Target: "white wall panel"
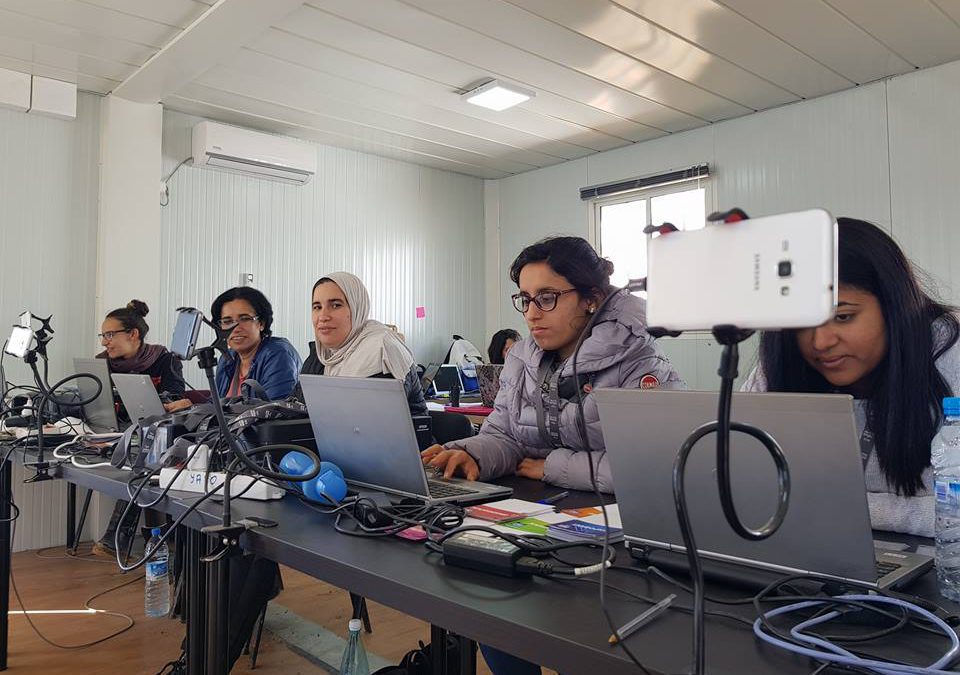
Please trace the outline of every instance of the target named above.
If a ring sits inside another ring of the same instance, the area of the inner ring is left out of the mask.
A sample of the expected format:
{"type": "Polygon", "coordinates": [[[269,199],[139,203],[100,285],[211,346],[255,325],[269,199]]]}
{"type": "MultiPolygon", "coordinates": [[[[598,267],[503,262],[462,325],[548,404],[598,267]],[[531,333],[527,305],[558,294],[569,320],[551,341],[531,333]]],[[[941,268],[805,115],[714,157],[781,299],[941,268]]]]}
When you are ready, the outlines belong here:
{"type": "Polygon", "coordinates": [[[890,126],[890,161],[893,190],[892,199],[893,234],[915,262],[926,270],[939,285],[942,297],[954,304],[960,302],[960,265],[954,259],[960,257],[960,234],[957,229],[960,212],[960,193],[957,189],[957,161],[960,156],[960,129],[957,122],[960,105],[960,61],[889,81],[888,93],[890,126]]]}
{"type": "Polygon", "coordinates": [[[587,159],[580,159],[499,180],[500,204],[500,278],[488,282],[488,293],[500,296],[500,318],[504,327],[515,328],[525,335],[526,331],[522,316],[513,309],[509,296],[515,292],[515,287],[508,275],[510,264],[524,247],[540,239],[553,234],[587,236],[588,218],[587,205],[579,199],[578,188],[587,184],[587,159]]]}
{"type": "MultiPolygon", "coordinates": [[[[170,203],[162,212],[162,268],[165,281],[160,298],[153,299],[152,325],[157,331],[157,339],[169,340],[174,308],[185,304],[208,310],[215,295],[237,284],[240,272],[254,273],[254,283],[272,302],[275,314],[274,333],[288,338],[305,358],[308,341],[313,339],[309,321],[310,288],[322,274],[344,269],[363,278],[371,293],[373,318],[398,325],[421,364],[442,358],[453,333],[463,334],[479,346],[485,344],[483,180],[332,147],[315,144],[319,162],[318,174],[307,186],[299,187],[184,165],[170,183],[170,203]],[[426,319],[415,318],[416,306],[426,307],[426,319]]],[[[167,110],[164,115],[163,166],[165,174],[190,153],[190,129],[200,119],[167,110]]],[[[206,389],[194,364],[185,369],[192,384],[206,389]]]]}
{"type": "Polygon", "coordinates": [[[821,206],[838,215],[854,216],[889,225],[889,190],[885,98],[885,83],[881,82],[715,125],[716,145],[712,168],[716,175],[715,188],[719,208],[739,206],[754,216],[821,206]]]}
{"type": "MultiPolygon", "coordinates": [[[[28,309],[39,315],[52,314],[55,336],[49,347],[51,383],[72,371],[72,357],[92,355],[97,348],[95,335],[100,324],[94,314],[100,98],[93,95],[79,94],[76,120],[68,121],[0,109],[0,230],[4,244],[0,251],[0,324],[5,332],[21,311],[28,309]]],[[[65,485],[60,481],[24,485],[25,472],[18,469],[13,475],[14,495],[22,514],[16,528],[15,549],[20,550],[64,543],[65,485]]],[[[8,356],[3,360],[7,377],[12,383],[27,384],[32,380],[24,364],[8,356]]]]}

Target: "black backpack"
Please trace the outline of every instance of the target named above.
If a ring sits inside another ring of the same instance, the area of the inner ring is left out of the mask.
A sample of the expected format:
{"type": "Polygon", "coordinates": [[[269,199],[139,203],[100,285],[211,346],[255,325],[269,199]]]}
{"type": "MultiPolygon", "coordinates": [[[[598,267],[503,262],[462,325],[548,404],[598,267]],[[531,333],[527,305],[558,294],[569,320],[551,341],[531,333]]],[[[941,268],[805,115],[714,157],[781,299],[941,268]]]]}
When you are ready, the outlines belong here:
{"type": "MultiPolygon", "coordinates": [[[[431,652],[431,645],[419,641],[419,648],[412,650],[406,654],[398,666],[388,666],[375,671],[372,675],[433,675],[431,652]]],[[[459,673],[459,643],[453,636],[447,635],[447,673],[459,673]]]]}

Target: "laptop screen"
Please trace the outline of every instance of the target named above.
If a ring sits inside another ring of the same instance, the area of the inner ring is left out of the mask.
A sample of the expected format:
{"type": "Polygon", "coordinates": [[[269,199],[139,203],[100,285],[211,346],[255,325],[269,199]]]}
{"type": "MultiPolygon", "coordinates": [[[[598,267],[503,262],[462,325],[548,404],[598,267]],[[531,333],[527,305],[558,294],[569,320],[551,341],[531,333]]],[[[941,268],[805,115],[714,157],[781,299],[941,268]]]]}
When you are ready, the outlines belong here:
{"type": "Polygon", "coordinates": [[[440,395],[448,394],[456,382],[459,386],[462,393],[464,388],[459,369],[455,364],[445,364],[440,367],[434,380],[434,385],[436,393],[440,395]]]}

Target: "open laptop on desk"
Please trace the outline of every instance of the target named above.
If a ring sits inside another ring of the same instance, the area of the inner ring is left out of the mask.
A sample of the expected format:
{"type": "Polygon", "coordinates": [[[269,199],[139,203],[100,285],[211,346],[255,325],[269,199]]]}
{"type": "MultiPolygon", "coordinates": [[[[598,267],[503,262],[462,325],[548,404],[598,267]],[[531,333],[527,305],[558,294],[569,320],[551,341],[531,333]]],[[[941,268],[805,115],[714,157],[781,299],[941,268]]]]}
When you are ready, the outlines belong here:
{"type": "Polygon", "coordinates": [[[460,479],[444,479],[427,475],[422,462],[402,382],[393,379],[336,377],[301,375],[300,381],[320,457],[339,465],[348,483],[354,486],[435,502],[475,503],[503,498],[513,493],[511,488],[460,479]]]}
{"type": "MultiPolygon", "coordinates": [[[[774,535],[762,541],[748,541],[736,535],[725,521],[719,499],[716,475],[715,434],[699,440],[688,460],[685,482],[687,502],[697,546],[705,558],[783,574],[808,573],[883,587],[904,584],[929,569],[933,561],[929,556],[874,549],[861,460],[852,407],[852,398],[843,395],[763,394],[733,394],[732,420],[754,425],[771,434],[780,444],[789,463],[791,487],[789,508],[784,523],[774,535]]],[[[716,419],[718,396],[716,392],[597,389],[595,393],[626,539],[630,545],[677,552],[684,551],[673,500],[672,471],[677,452],[686,437],[698,426],[716,419]]],[[[759,526],[775,512],[777,491],[776,469],[766,449],[753,438],[735,432],[731,434],[731,467],[733,498],[742,520],[751,527],[759,526]]]]}
{"type": "MultiPolygon", "coordinates": [[[[77,373],[88,373],[97,377],[102,385],[100,393],[92,402],[82,406],[85,420],[88,426],[96,433],[107,433],[120,431],[112,390],[112,384],[106,359],[74,357],[74,368],[77,373]]],[[[78,378],[76,382],[81,400],[86,400],[94,396],[97,390],[96,382],[88,378],[78,378]]]]}
{"type": "Polygon", "coordinates": [[[161,416],[167,414],[150,376],[141,374],[125,374],[115,373],[111,376],[126,410],[131,420],[136,422],[146,417],[161,416]]]}
{"type": "Polygon", "coordinates": [[[428,396],[435,378],[441,367],[440,363],[432,362],[427,366],[421,379],[421,386],[426,396],[427,394],[428,396]]]}

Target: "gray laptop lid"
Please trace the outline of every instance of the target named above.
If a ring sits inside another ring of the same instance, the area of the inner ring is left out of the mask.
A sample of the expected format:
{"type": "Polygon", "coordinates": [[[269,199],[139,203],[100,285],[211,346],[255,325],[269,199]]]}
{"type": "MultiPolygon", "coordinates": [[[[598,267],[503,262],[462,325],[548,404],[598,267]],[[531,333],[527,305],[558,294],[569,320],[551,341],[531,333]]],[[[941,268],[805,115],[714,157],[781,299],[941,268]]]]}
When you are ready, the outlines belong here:
{"type": "MultiPolygon", "coordinates": [[[[792,487],[788,513],[782,527],[770,538],[757,542],[740,539],[726,523],[719,500],[715,467],[715,434],[699,440],[689,458],[686,474],[686,495],[697,546],[707,556],[777,569],[805,571],[874,583],[877,579],[873,544],[861,461],[852,410],[852,400],[848,395],[762,394],[733,394],[732,420],[756,425],[778,440],[788,460],[792,487]]],[[[699,425],[715,420],[719,395],[715,392],[598,389],[595,394],[625,534],[629,541],[683,551],[672,491],[672,471],[677,452],[687,435],[699,425]]],[[[735,432],[731,436],[731,470],[734,501],[742,520],[750,527],[760,527],[775,511],[777,489],[776,472],[768,453],[758,441],[735,432]]]]}
{"type": "Polygon", "coordinates": [[[320,457],[339,466],[347,480],[358,485],[426,498],[430,495],[402,381],[385,378],[332,377],[302,374],[300,381],[320,457]]]}
{"type": "MultiPolygon", "coordinates": [[[[106,359],[74,357],[74,368],[76,373],[88,373],[97,377],[102,385],[101,391],[95,400],[82,407],[87,424],[96,433],[119,431],[119,427],[114,403],[111,380],[106,359]]],[[[96,383],[88,378],[80,378],[75,381],[82,401],[93,397],[97,390],[96,383]]]]}
{"type": "Polygon", "coordinates": [[[121,399],[129,416],[132,421],[138,421],[146,417],[157,416],[167,414],[150,376],[141,374],[125,374],[113,373],[112,377],[121,399]]]}

